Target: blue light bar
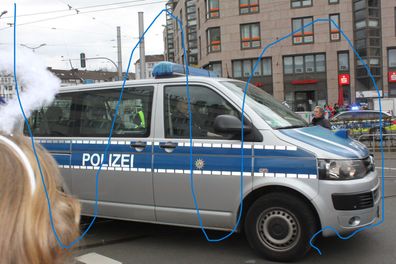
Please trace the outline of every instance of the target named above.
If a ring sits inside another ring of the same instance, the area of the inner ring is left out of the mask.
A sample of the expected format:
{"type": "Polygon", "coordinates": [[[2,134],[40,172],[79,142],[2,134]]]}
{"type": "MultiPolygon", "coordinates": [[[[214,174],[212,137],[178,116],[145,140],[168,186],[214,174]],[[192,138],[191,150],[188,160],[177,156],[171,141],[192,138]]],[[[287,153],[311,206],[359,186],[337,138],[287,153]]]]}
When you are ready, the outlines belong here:
{"type": "MultiPolygon", "coordinates": [[[[160,62],[154,66],[152,74],[155,78],[166,78],[178,76],[183,76],[186,74],[184,65],[174,63],[170,62],[160,62]]],[[[220,77],[216,72],[203,69],[194,68],[192,67],[188,67],[189,75],[192,76],[216,77],[220,77]]]]}

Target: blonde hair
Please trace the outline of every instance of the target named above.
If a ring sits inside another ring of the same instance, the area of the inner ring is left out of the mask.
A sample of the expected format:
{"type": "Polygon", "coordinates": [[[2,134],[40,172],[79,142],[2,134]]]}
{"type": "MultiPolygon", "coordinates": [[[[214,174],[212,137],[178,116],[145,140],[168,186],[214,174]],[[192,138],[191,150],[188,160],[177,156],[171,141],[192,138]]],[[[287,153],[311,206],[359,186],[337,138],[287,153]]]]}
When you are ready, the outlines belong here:
{"type": "MultiPolygon", "coordinates": [[[[50,225],[50,216],[38,166],[30,142],[26,137],[6,137],[14,142],[26,155],[34,171],[36,183],[36,187],[32,195],[31,181],[29,180],[27,167],[14,149],[4,141],[0,141],[0,237],[0,254],[2,263],[29,263],[33,264],[60,263],[67,262],[71,253],[61,248],[56,239],[50,225]]],[[[62,191],[63,182],[56,163],[50,154],[40,146],[35,145],[37,152],[51,205],[54,226],[61,241],[64,245],[68,245],[79,236],[80,205],[76,200],[62,191]]]]}

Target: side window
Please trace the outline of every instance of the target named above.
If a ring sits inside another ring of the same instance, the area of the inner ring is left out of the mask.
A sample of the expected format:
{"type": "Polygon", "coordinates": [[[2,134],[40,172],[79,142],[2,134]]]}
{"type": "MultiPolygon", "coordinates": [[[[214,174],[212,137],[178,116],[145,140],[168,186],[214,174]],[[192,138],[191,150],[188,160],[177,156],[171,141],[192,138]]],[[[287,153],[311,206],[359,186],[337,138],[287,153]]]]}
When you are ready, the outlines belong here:
{"type": "MultiPolygon", "coordinates": [[[[42,108],[41,110],[35,111],[32,115],[29,120],[30,125],[34,136],[62,137],[67,136],[72,136],[73,128],[75,123],[72,119],[72,94],[58,94],[54,102],[51,106],[42,108]]],[[[23,133],[28,134],[26,125],[23,133]]]]}
{"type": "MultiPolygon", "coordinates": [[[[224,139],[229,138],[230,135],[216,134],[213,127],[215,119],[218,115],[225,115],[223,114],[233,115],[240,118],[239,112],[222,97],[217,93],[206,87],[191,85],[189,85],[192,120],[192,138],[209,139],[224,139]]],[[[164,93],[164,111],[165,133],[165,137],[170,138],[189,138],[189,119],[188,106],[185,86],[166,86],[164,93]]]]}
{"type": "MultiPolygon", "coordinates": [[[[370,114],[369,119],[374,120],[379,120],[380,118],[380,113],[378,112],[373,112],[369,113],[369,116],[370,114]]],[[[383,116],[383,120],[384,119],[387,117],[384,113],[382,116],[383,116]]]]}
{"type": "Polygon", "coordinates": [[[337,119],[340,121],[348,121],[352,119],[352,114],[350,113],[344,113],[346,114],[341,114],[340,117],[339,115],[337,119]]]}
{"type": "MultiPolygon", "coordinates": [[[[122,99],[119,106],[118,113],[115,122],[112,137],[148,137],[150,133],[153,91],[153,87],[133,87],[131,88],[125,88],[122,99]]],[[[107,137],[109,134],[119,97],[120,93],[120,89],[112,89],[110,90],[100,90],[84,92],[79,97],[76,107],[80,118],[78,136],[97,137],[107,137]]]]}

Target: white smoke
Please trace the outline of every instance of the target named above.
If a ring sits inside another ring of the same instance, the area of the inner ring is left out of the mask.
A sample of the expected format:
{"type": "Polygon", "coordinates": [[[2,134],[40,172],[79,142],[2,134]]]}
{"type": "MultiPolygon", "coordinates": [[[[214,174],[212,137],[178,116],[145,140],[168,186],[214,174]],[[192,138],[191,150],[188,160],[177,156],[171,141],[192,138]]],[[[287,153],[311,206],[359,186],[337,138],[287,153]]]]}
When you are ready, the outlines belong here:
{"type": "MultiPolygon", "coordinates": [[[[60,87],[60,80],[47,70],[47,68],[33,52],[20,49],[17,49],[16,54],[16,74],[21,102],[25,113],[28,118],[34,110],[40,109],[42,107],[51,104],[60,87]]],[[[0,131],[4,132],[8,134],[12,132],[18,122],[24,119],[15,93],[13,99],[9,100],[6,105],[0,105],[0,131]]],[[[0,74],[11,74],[13,77],[14,69],[13,49],[0,49],[0,74]]]]}

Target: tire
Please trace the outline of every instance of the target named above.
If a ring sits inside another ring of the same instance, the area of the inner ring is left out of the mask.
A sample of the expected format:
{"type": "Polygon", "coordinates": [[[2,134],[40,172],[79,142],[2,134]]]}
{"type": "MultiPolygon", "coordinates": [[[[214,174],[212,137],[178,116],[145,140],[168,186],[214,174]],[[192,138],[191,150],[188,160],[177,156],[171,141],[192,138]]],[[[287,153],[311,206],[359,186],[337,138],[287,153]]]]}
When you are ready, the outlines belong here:
{"type": "Polygon", "coordinates": [[[294,261],[306,255],[310,249],[309,241],[315,232],[317,227],[314,214],[308,205],[303,201],[297,197],[286,193],[271,193],[261,197],[255,201],[249,209],[246,216],[244,227],[246,237],[251,247],[259,254],[270,260],[277,261],[294,261]]]}

